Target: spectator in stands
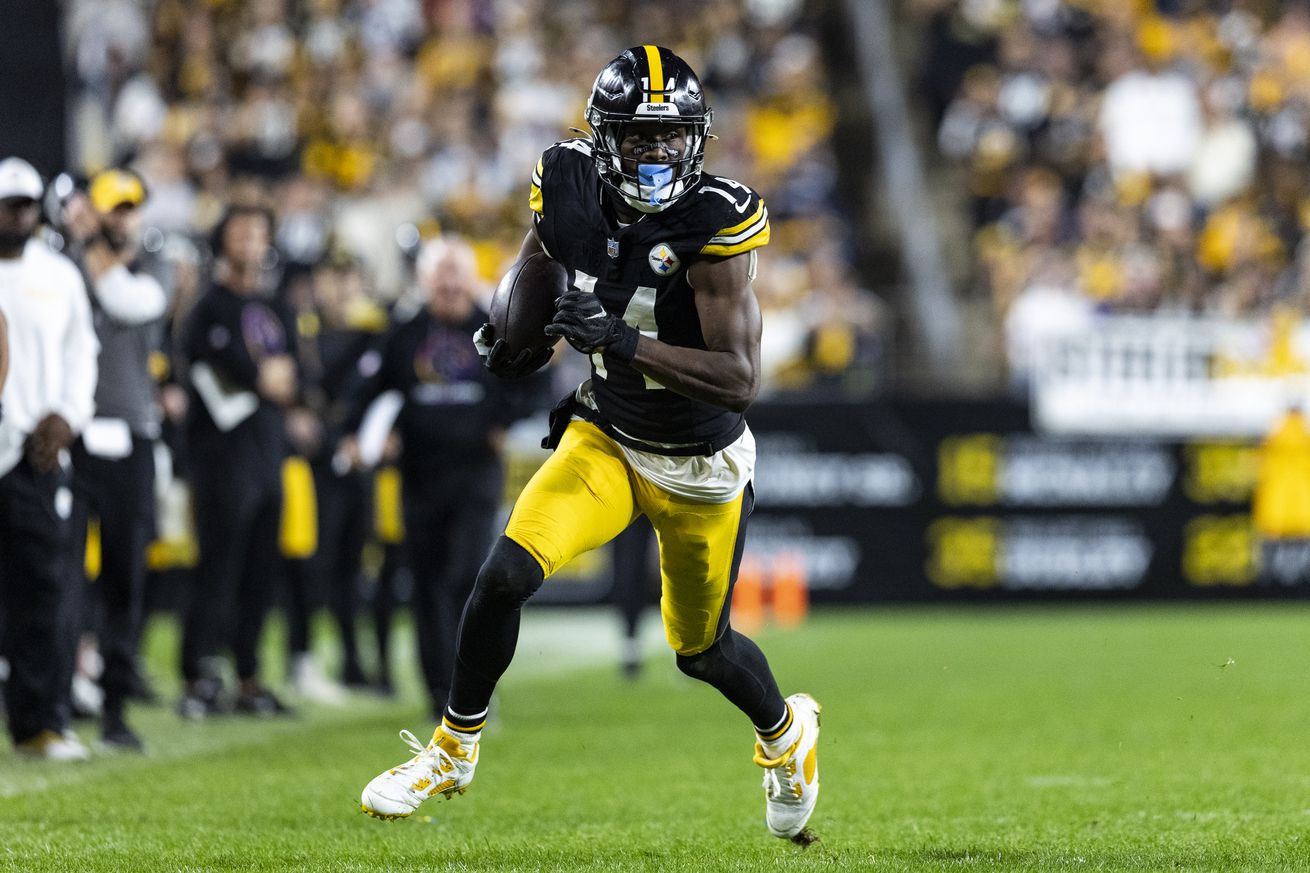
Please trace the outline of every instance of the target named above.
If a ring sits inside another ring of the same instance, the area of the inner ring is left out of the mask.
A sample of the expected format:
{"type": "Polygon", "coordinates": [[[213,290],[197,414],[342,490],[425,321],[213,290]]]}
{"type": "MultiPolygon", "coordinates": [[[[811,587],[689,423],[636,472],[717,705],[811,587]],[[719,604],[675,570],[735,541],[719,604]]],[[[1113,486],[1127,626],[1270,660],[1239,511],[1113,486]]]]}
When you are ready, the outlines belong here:
{"type": "Polygon", "coordinates": [[[1116,173],[1146,173],[1170,177],[1185,172],[1191,164],[1201,137],[1201,109],[1195,82],[1186,74],[1168,67],[1176,54],[1175,35],[1169,24],[1157,17],[1147,17],[1138,24],[1137,37],[1142,63],[1111,81],[1103,96],[1099,122],[1110,167],[1116,173]]]}
{"type": "Polygon", "coordinates": [[[60,621],[65,620],[66,580],[64,562],[70,558],[67,527],[72,503],[65,466],[66,450],[93,415],[96,385],[98,345],[83,280],[73,264],[32,238],[38,223],[43,185],[35,169],[23,159],[8,158],[0,162],[0,308],[4,313],[13,358],[17,363],[0,396],[4,419],[0,420],[0,606],[6,618],[1,651],[11,665],[5,689],[9,730],[18,753],[58,761],[86,759],[88,751],[69,730],[59,678],[60,621]]]}
{"type": "MultiPolygon", "coordinates": [[[[75,478],[74,555],[82,553],[89,518],[97,521],[99,555],[97,584],[88,587],[82,562],[72,561],[74,600],[90,597],[103,671],[102,740],[110,747],[139,751],[143,745],[124,719],[128,695],[141,684],[136,665],[144,594],[145,550],[154,533],[154,445],[160,431],[150,357],[159,350],[167,297],[160,282],[141,268],[140,210],[147,197],[141,177],[125,169],[109,169],[92,178],[85,196],[78,194],[66,205],[64,218],[73,242],[71,248],[90,287],[92,312],[100,345],[96,414],[72,448],[75,478]]],[[[76,652],[75,639],[67,655],[70,663],[76,652]]]]}
{"type": "MultiPolygon", "coordinates": [[[[1038,311],[1063,311],[1058,323],[1079,324],[1086,314],[1073,297],[1100,311],[1196,313],[1240,317],[1268,317],[1274,304],[1291,296],[1305,312],[1296,266],[1287,267],[1310,226],[1310,180],[1302,170],[1310,145],[1306,117],[1310,47],[1310,4],[1299,1],[1266,6],[1213,3],[1124,5],[1022,4],[1012,19],[988,19],[994,41],[955,89],[938,132],[938,146],[949,159],[968,168],[975,201],[974,270],[1003,320],[1020,301],[1025,311],[1009,321],[1022,337],[1038,311]]],[[[976,13],[954,0],[917,0],[935,15],[966,19],[976,13]]],[[[1015,339],[1013,367],[1028,367],[1030,341],[1015,339]]],[[[928,30],[930,44],[942,34],[928,30]]]]}
{"type": "MultiPolygon", "coordinates": [[[[541,4],[422,3],[417,0],[321,0],[199,4],[170,0],[149,4],[76,0],[71,28],[82,98],[75,122],[88,166],[135,157],[152,193],[146,220],[167,232],[206,233],[250,176],[278,192],[279,246],[296,266],[312,267],[329,240],[360,255],[385,300],[396,299],[408,280],[392,241],[396,227],[437,215],[444,230],[461,232],[474,244],[483,281],[518,248],[521,185],[544,146],[569,134],[595,63],[610,51],[613,23],[635,19],[636,0],[580,0],[540,14],[541,4]]],[[[766,187],[778,254],[802,254],[809,227],[838,213],[836,160],[831,149],[836,116],[812,19],[798,3],[729,2],[685,5],[641,38],[675,43],[712,78],[723,119],[720,157],[724,173],[774,181],[766,187]]]]}
{"type": "Polygon", "coordinates": [[[187,438],[199,560],[182,639],[182,667],[186,688],[178,710],[184,718],[201,718],[225,709],[220,674],[210,659],[224,649],[233,650],[238,681],[235,711],[253,715],[277,715],[289,710],[259,679],[258,647],[273,588],[271,576],[277,566],[282,498],[282,468],[288,452],[284,411],[297,401],[298,380],[294,349],[296,329],[290,314],[272,297],[267,268],[274,229],[272,215],[260,207],[236,206],[229,210],[213,232],[214,284],[192,310],[181,343],[181,356],[190,366],[187,438]]]}

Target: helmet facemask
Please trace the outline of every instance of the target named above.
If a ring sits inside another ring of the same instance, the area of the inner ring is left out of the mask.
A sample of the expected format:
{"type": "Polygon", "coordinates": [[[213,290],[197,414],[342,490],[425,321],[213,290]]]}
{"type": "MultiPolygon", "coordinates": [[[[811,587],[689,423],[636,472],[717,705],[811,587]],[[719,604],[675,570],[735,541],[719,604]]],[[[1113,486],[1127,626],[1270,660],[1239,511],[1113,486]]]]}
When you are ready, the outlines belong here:
{"type": "Polygon", "coordinates": [[[673,103],[655,103],[641,105],[635,113],[605,112],[590,104],[587,109],[586,119],[591,129],[593,157],[601,182],[632,208],[645,213],[660,213],[694,186],[702,171],[705,145],[712,119],[712,111],[706,108],[703,114],[682,117],[673,103]],[[630,173],[624,164],[636,159],[623,157],[622,145],[631,125],[636,123],[665,125],[684,128],[683,148],[677,154],[660,163],[639,163],[630,173]]]}

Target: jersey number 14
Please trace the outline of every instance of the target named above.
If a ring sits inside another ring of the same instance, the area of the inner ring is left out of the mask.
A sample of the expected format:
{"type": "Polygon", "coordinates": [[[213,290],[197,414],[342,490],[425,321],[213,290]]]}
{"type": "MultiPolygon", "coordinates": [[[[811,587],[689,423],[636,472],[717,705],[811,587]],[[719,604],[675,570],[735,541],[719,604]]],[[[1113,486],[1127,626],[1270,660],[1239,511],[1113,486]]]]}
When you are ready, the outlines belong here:
{"type": "MultiPolygon", "coordinates": [[[[657,289],[646,286],[638,286],[626,306],[622,317],[627,324],[635,328],[642,334],[652,339],[658,339],[658,327],[655,314],[655,304],[657,289]]],[[[597,278],[581,271],[574,271],[574,285],[581,291],[594,294],[597,278]]],[[[590,356],[596,374],[599,378],[606,379],[608,375],[601,353],[597,352],[590,356]]],[[[644,376],[646,389],[662,389],[665,388],[649,376],[644,376]]]]}

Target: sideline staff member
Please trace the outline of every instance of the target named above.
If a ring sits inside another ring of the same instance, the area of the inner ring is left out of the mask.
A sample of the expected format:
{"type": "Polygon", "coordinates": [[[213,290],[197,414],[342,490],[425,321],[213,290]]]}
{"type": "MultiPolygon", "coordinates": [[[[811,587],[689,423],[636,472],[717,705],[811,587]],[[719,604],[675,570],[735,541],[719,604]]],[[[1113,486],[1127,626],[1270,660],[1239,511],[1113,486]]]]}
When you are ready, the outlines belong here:
{"type": "Polygon", "coordinates": [[[66,577],[63,562],[68,556],[67,523],[72,503],[60,457],[94,413],[98,346],[83,281],[74,264],[32,237],[38,223],[42,183],[34,167],[19,158],[0,160],[0,309],[7,320],[13,359],[18,361],[0,396],[4,419],[0,422],[0,605],[5,615],[5,636],[1,649],[12,669],[5,691],[10,731],[18,753],[58,761],[85,759],[88,751],[74,736],[63,733],[69,727],[60,706],[58,631],[66,577]]]}
{"type": "MultiPolygon", "coordinates": [[[[102,737],[106,746],[137,751],[143,746],[124,718],[126,700],[136,683],[136,662],[145,584],[145,554],[154,529],[154,442],[160,430],[149,358],[159,348],[167,295],[157,279],[136,267],[141,251],[141,207],[147,195],[142,180],[130,171],[109,168],[91,179],[86,195],[73,197],[65,212],[66,223],[79,244],[78,260],[90,288],[93,318],[100,344],[99,370],[101,375],[96,392],[96,414],[73,447],[76,504],[73,529],[74,555],[83,553],[89,515],[99,519],[101,569],[95,586],[84,586],[72,596],[98,599],[102,606],[96,626],[100,652],[104,659],[102,737]]],[[[79,561],[71,565],[75,581],[85,581],[79,561]]],[[[77,650],[75,637],[66,656],[71,659],[77,650]]]]}
{"type": "Polygon", "coordinates": [[[187,426],[188,447],[192,457],[191,482],[200,559],[182,640],[182,669],[187,688],[178,710],[184,718],[200,718],[227,708],[217,677],[203,662],[230,647],[240,683],[235,703],[237,713],[272,716],[288,710],[259,680],[258,647],[279,560],[278,540],[282,495],[282,467],[288,452],[283,410],[297,398],[297,371],[290,344],[295,341],[294,323],[284,307],[268,294],[266,268],[273,232],[273,217],[266,209],[234,205],[214,231],[214,285],[197,303],[183,336],[182,351],[190,367],[191,396],[187,426]]]}
{"type": "MultiPolygon", "coordinates": [[[[416,263],[417,280],[426,297],[426,306],[390,331],[380,352],[360,359],[360,371],[368,380],[359,387],[351,420],[358,424],[371,400],[384,391],[399,390],[405,399],[395,425],[403,447],[400,465],[406,539],[414,582],[412,602],[423,673],[434,713],[442,712],[450,687],[460,615],[475,581],[482,556],[495,537],[494,524],[503,489],[501,450],[506,427],[520,414],[517,387],[494,377],[483,366],[471,336],[488,317],[474,302],[477,279],[474,253],[466,242],[445,236],[426,243],[416,263]]],[[[357,461],[358,444],[349,437],[342,447],[357,461]]]]}

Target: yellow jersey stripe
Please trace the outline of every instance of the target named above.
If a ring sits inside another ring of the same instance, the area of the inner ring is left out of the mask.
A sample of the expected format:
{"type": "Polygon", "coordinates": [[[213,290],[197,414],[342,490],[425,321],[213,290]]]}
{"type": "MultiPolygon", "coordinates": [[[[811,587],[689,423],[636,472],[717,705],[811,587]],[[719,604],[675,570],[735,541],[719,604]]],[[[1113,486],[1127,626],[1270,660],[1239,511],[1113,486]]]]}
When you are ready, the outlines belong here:
{"type": "Polygon", "coordinates": [[[544,205],[541,187],[544,170],[544,155],[538,162],[532,174],[529,201],[529,205],[531,210],[539,215],[543,214],[544,205]]]}
{"type": "Polygon", "coordinates": [[[714,237],[724,237],[733,235],[739,233],[758,221],[763,213],[765,208],[763,198],[757,203],[757,208],[751,216],[738,224],[730,227],[719,230],[714,237]]]}
{"type": "Polygon", "coordinates": [[[644,45],[649,69],[649,91],[651,103],[662,103],[666,101],[663,91],[665,85],[659,48],[653,45],[644,45]]]}
{"type": "Polygon", "coordinates": [[[702,247],[700,254],[725,257],[740,254],[768,244],[771,232],[769,224],[765,220],[762,229],[739,241],[730,243],[709,243],[702,247]]]}
{"type": "Polygon", "coordinates": [[[729,235],[720,235],[712,237],[706,242],[709,244],[732,244],[742,241],[760,231],[768,222],[767,210],[759,219],[756,223],[738,233],[729,235]]]}

